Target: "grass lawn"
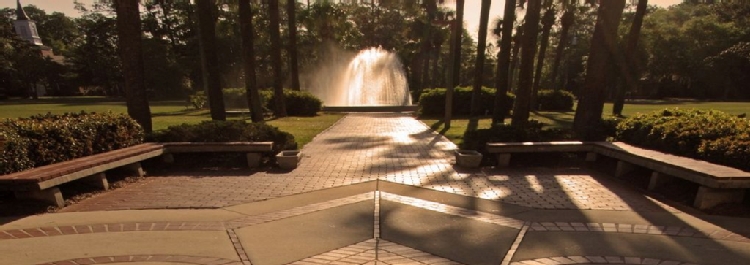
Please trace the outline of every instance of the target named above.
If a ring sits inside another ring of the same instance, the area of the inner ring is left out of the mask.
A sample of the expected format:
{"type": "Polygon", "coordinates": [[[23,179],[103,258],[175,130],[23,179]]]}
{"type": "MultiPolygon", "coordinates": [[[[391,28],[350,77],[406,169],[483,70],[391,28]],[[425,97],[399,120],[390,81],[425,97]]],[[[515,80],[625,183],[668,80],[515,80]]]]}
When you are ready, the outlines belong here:
{"type": "MultiPolygon", "coordinates": [[[[647,113],[668,108],[715,110],[726,112],[735,115],[739,115],[745,113],[750,113],[750,102],[703,102],[681,101],[646,101],[635,103],[626,103],[622,114],[626,117],[639,113],[647,113]]],[[[456,144],[460,144],[463,140],[463,134],[468,126],[469,120],[467,117],[454,117],[451,123],[451,128],[446,131],[440,117],[426,117],[420,119],[434,130],[440,132],[456,144]]],[[[535,119],[552,127],[571,128],[575,113],[573,110],[568,112],[536,112],[531,114],[531,119],[535,119]]],[[[491,124],[491,117],[480,117],[477,128],[489,128],[491,124]]],[[[604,116],[610,116],[613,104],[607,103],[604,108],[604,116]]],[[[510,118],[507,118],[506,123],[510,123],[510,118]]]]}
{"type": "MultiPolygon", "coordinates": [[[[35,100],[25,99],[13,99],[0,101],[0,119],[26,117],[34,115],[47,113],[58,114],[83,111],[90,112],[105,112],[110,111],[118,113],[126,113],[127,109],[125,103],[122,99],[115,99],[103,97],[69,97],[59,98],[46,97],[35,100]]],[[[161,130],[173,125],[198,123],[205,120],[210,120],[209,110],[194,110],[184,101],[151,101],[150,105],[154,130],[161,130]]],[[[315,135],[329,127],[343,116],[342,114],[323,114],[315,117],[289,117],[280,119],[268,120],[268,124],[275,126],[294,135],[300,149],[310,141],[315,135]]],[[[249,119],[247,115],[228,116],[228,119],[249,119]]]]}

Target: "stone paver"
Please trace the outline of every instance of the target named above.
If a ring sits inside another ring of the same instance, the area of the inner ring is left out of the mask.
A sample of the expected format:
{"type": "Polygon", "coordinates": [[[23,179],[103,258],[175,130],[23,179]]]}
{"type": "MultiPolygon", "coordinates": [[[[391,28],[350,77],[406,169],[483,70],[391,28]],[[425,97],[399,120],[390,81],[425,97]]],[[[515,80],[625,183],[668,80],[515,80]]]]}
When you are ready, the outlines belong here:
{"type": "Polygon", "coordinates": [[[453,151],[457,147],[408,114],[394,113],[349,114],[302,149],[305,157],[297,169],[289,172],[278,171],[224,170],[198,172],[174,172],[166,176],[155,176],[117,190],[103,193],[64,209],[62,213],[0,225],[0,252],[26,255],[0,255],[0,265],[4,259],[15,264],[189,264],[269,265],[302,264],[459,264],[446,257],[472,265],[485,263],[461,255],[493,255],[493,264],[511,265],[606,264],[718,264],[699,252],[721,253],[720,264],[745,264],[750,257],[750,239],[742,234],[749,231],[733,231],[684,213],[597,173],[584,169],[517,168],[470,170],[453,167],[453,151]],[[417,190],[414,194],[396,188],[391,194],[381,189],[384,184],[417,190]],[[174,211],[189,212],[202,208],[222,208],[174,216],[174,211]],[[124,209],[181,209],[145,211],[112,211],[124,209]],[[555,214],[574,213],[576,218],[556,218],[555,214]],[[614,213],[623,218],[599,218],[614,213]],[[295,256],[277,259],[287,251],[295,256]],[[149,213],[158,213],[158,217],[148,217],[149,213]],[[502,244],[491,241],[501,237],[502,244]],[[112,215],[100,215],[102,209],[112,215]],[[430,194],[417,195],[421,190],[430,194]]]}
{"type": "Polygon", "coordinates": [[[125,188],[109,192],[66,208],[62,211],[86,211],[140,209],[191,208],[218,208],[379,179],[392,182],[423,187],[440,191],[492,200],[534,208],[547,209],[575,209],[637,211],[676,211],[669,207],[584,170],[560,174],[550,170],[534,169],[472,171],[456,170],[452,165],[455,145],[408,114],[392,113],[362,114],[347,115],[335,125],[318,136],[302,150],[305,157],[297,169],[290,172],[219,171],[204,173],[187,173],[149,178],[145,181],[125,188]]]}
{"type": "Polygon", "coordinates": [[[403,264],[426,265],[440,264],[441,265],[461,265],[459,263],[411,248],[394,243],[381,239],[372,239],[338,249],[288,264],[291,265],[311,265],[338,264],[342,265],[351,264],[375,264],[396,265],[403,264]]]}

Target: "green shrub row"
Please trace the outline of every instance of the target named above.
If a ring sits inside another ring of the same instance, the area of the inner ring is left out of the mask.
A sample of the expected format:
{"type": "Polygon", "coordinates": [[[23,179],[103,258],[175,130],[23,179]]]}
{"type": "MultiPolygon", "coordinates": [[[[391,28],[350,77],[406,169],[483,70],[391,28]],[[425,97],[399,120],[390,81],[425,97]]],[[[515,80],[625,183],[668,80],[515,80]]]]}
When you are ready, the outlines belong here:
{"type": "MultiPolygon", "coordinates": [[[[287,115],[292,116],[316,116],[318,112],[322,110],[323,102],[319,99],[310,93],[305,91],[284,90],[284,95],[287,115]]],[[[263,91],[261,98],[268,100],[264,102],[265,109],[273,110],[275,105],[275,97],[272,91],[263,91]]]]}
{"type": "Polygon", "coordinates": [[[463,142],[460,147],[463,149],[476,150],[485,153],[486,147],[486,143],[491,142],[525,142],[548,141],[558,141],[569,140],[573,138],[570,131],[555,128],[543,129],[544,124],[531,119],[526,127],[511,126],[510,124],[496,124],[487,129],[467,130],[464,134],[463,142]]]}
{"type": "MultiPolygon", "coordinates": [[[[445,108],[446,88],[427,89],[420,95],[419,106],[419,114],[424,116],[445,115],[445,108]]],[[[471,110],[472,87],[459,87],[454,91],[453,98],[453,106],[452,111],[453,115],[469,115],[471,110]]],[[[483,87],[481,91],[480,102],[480,114],[492,114],[494,110],[495,93],[496,89],[483,87]]],[[[511,93],[507,93],[505,98],[507,109],[505,111],[506,115],[510,114],[515,96],[511,93]]]]}
{"type": "Polygon", "coordinates": [[[149,141],[164,142],[236,142],[240,141],[255,142],[261,142],[270,141],[274,143],[274,151],[278,152],[282,150],[296,149],[297,145],[292,135],[277,128],[263,123],[247,123],[243,121],[233,120],[235,121],[204,121],[198,124],[184,124],[175,126],[171,126],[166,129],[155,132],[149,136],[149,141]]]}
{"type": "Polygon", "coordinates": [[[4,138],[2,158],[0,158],[0,172],[9,173],[31,168],[69,160],[76,158],[128,147],[142,143],[144,134],[142,128],[131,118],[123,114],[105,113],[100,114],[83,112],[74,114],[53,115],[49,114],[4,121],[0,126],[0,134],[4,138]]]}
{"type": "Polygon", "coordinates": [[[750,171],[750,120],[738,117],[718,111],[668,109],[647,114],[641,114],[625,119],[617,125],[617,131],[615,139],[621,141],[646,148],[721,164],[744,170],[750,171]]]}
{"type": "MultiPolygon", "coordinates": [[[[291,116],[315,116],[322,108],[322,101],[310,93],[304,91],[284,90],[284,94],[287,112],[291,116]]],[[[248,109],[248,106],[245,89],[243,88],[224,88],[223,93],[224,101],[226,109],[248,109]]],[[[265,112],[272,112],[274,105],[274,95],[273,91],[265,90],[260,91],[261,103],[265,112]]],[[[197,109],[201,109],[207,107],[207,98],[203,91],[199,91],[190,96],[190,102],[193,107],[197,109]]]]}
{"type": "Polygon", "coordinates": [[[560,90],[542,90],[538,92],[537,101],[539,105],[539,110],[546,111],[571,111],[575,103],[576,98],[571,92],[560,90]]]}

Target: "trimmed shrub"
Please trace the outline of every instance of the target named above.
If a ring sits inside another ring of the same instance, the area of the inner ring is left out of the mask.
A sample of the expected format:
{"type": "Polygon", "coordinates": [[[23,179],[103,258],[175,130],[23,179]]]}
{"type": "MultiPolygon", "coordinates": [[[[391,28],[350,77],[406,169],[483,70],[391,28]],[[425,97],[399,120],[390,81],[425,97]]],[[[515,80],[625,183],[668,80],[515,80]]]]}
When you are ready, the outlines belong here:
{"type": "Polygon", "coordinates": [[[510,124],[496,124],[487,129],[480,129],[465,132],[463,142],[460,147],[463,149],[477,150],[486,154],[486,142],[516,142],[539,141],[559,141],[572,139],[572,135],[570,131],[563,130],[554,128],[550,129],[543,129],[544,124],[531,119],[526,127],[511,126],[510,124]]]}
{"type": "MultiPolygon", "coordinates": [[[[445,114],[445,108],[446,88],[427,89],[421,94],[419,102],[419,114],[423,116],[437,116],[445,114]]],[[[453,102],[453,107],[452,111],[454,115],[469,115],[471,110],[471,100],[472,88],[468,87],[459,87],[454,91],[453,102]]],[[[490,114],[494,112],[495,89],[483,87],[480,99],[480,112],[483,114],[490,114]]],[[[510,113],[515,97],[512,93],[507,93],[505,99],[508,107],[505,111],[506,115],[510,113]]]]}
{"type": "Polygon", "coordinates": [[[750,135],[750,120],[741,118],[718,111],[667,109],[661,111],[633,116],[620,122],[617,127],[616,140],[642,147],[682,156],[700,159],[745,170],[750,170],[750,135]]]}
{"type": "Polygon", "coordinates": [[[34,167],[33,166],[33,162],[29,159],[28,152],[28,140],[19,136],[12,128],[3,125],[0,129],[0,174],[7,174],[20,171],[34,167]]]}
{"type": "Polygon", "coordinates": [[[175,126],[171,126],[164,130],[156,132],[149,137],[149,141],[164,142],[251,142],[260,142],[269,141],[274,142],[274,151],[278,152],[282,150],[295,149],[297,145],[292,135],[277,128],[263,123],[247,123],[243,121],[204,121],[198,124],[184,124],[175,126]]]}
{"type": "Polygon", "coordinates": [[[575,96],[571,93],[567,91],[557,90],[541,90],[538,94],[537,101],[539,105],[539,110],[546,111],[572,111],[575,101],[575,96]]]}
{"type": "Polygon", "coordinates": [[[225,109],[229,110],[230,109],[248,109],[248,105],[245,90],[244,88],[224,88],[222,90],[223,94],[223,98],[225,106],[225,109]]]}
{"type": "Polygon", "coordinates": [[[131,118],[123,114],[105,113],[101,114],[81,112],[77,114],[70,114],[56,115],[48,114],[13,120],[8,120],[2,125],[28,141],[28,159],[36,167],[127,147],[143,143],[143,129],[131,118]]]}
{"type": "MultiPolygon", "coordinates": [[[[305,91],[284,90],[284,95],[287,114],[291,116],[316,116],[318,112],[322,109],[323,102],[319,99],[310,93],[305,91]]],[[[275,98],[271,92],[266,103],[267,105],[267,109],[273,110],[275,105],[275,98]]]]}

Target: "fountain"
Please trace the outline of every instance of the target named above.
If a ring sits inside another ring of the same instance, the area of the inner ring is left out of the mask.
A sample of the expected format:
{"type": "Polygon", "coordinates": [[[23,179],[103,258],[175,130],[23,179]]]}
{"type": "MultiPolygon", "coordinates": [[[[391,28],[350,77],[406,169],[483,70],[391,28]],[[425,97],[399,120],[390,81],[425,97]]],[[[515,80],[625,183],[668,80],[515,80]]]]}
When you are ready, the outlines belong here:
{"type": "Polygon", "coordinates": [[[317,82],[311,82],[305,89],[320,98],[328,109],[340,107],[378,107],[411,106],[411,99],[403,66],[396,55],[380,48],[369,48],[360,52],[344,65],[340,65],[338,70],[335,65],[321,68],[316,75],[317,82]]]}

